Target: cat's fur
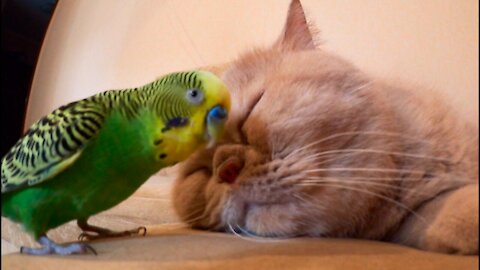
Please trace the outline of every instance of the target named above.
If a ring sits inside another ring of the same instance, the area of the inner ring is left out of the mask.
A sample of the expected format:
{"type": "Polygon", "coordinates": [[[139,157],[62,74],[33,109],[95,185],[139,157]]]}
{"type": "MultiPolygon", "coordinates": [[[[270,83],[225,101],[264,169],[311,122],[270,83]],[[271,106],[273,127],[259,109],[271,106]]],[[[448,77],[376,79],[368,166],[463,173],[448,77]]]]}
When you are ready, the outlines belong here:
{"type": "Polygon", "coordinates": [[[180,175],[176,181],[173,197],[175,210],[183,220],[193,227],[214,230],[223,230],[249,235],[272,237],[314,236],[323,237],[350,237],[390,241],[433,251],[466,254],[478,254],[478,132],[465,124],[437,100],[423,90],[403,88],[374,80],[346,61],[321,49],[316,49],[299,1],[292,0],[285,28],[280,38],[271,48],[254,50],[242,56],[237,60],[217,70],[231,91],[233,108],[230,115],[225,138],[216,148],[199,151],[180,167],[180,175]]]}

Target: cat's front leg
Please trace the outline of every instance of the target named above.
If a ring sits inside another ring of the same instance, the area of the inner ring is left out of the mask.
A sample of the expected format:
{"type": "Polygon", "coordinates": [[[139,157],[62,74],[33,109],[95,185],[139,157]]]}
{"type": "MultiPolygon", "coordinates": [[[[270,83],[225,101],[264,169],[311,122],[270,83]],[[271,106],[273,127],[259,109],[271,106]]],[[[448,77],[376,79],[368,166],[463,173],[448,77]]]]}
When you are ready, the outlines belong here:
{"type": "Polygon", "coordinates": [[[427,229],[425,233],[422,245],[424,249],[435,251],[450,253],[467,254],[478,254],[479,244],[479,225],[478,221],[479,217],[479,186],[476,184],[463,187],[449,194],[442,205],[433,221],[427,229]]]}
{"type": "Polygon", "coordinates": [[[408,218],[403,224],[395,235],[393,241],[416,247],[422,249],[436,252],[462,254],[478,254],[479,250],[479,185],[478,184],[472,184],[444,194],[423,205],[423,206],[416,212],[426,220],[419,219],[413,216],[408,218]]]}

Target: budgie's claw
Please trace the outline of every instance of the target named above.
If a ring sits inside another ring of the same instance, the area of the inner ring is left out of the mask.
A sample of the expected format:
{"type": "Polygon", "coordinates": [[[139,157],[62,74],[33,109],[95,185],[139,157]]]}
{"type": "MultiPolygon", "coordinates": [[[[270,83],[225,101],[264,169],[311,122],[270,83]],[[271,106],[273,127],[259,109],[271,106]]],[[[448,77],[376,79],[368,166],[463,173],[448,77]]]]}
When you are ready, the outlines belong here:
{"type": "Polygon", "coordinates": [[[138,230],[137,234],[138,233],[139,235],[141,231],[143,231],[142,236],[145,236],[147,233],[147,228],[145,226],[142,226],[137,228],[138,230]]]}
{"type": "Polygon", "coordinates": [[[84,241],[89,239],[88,238],[86,235],[88,234],[86,232],[82,232],[78,237],[79,242],[80,241],[84,241]]]}
{"type": "Polygon", "coordinates": [[[89,231],[95,232],[93,234],[85,231],[80,234],[78,238],[78,240],[82,241],[89,240],[93,240],[105,238],[121,237],[139,235],[145,236],[147,232],[147,231],[146,227],[142,226],[135,229],[118,232],[104,229],[96,231],[92,230],[89,231]]]}
{"type": "Polygon", "coordinates": [[[98,255],[94,248],[89,245],[85,243],[74,243],[62,245],[57,244],[45,236],[39,238],[39,243],[42,244],[42,248],[37,248],[21,247],[19,252],[23,254],[36,255],[56,254],[61,255],[84,254],[91,252],[95,255],[98,255]]]}
{"type": "Polygon", "coordinates": [[[87,244],[85,244],[85,246],[86,250],[90,250],[95,256],[97,256],[97,252],[96,251],[94,248],[87,244]]]}

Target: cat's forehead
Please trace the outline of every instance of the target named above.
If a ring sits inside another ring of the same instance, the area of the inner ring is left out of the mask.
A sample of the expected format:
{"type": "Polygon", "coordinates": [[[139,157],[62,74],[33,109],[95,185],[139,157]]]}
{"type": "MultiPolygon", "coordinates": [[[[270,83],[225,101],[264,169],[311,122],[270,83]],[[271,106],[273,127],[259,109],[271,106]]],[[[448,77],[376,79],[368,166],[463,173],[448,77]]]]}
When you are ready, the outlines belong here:
{"type": "Polygon", "coordinates": [[[267,68],[272,65],[275,58],[271,54],[266,51],[255,50],[241,56],[235,61],[230,63],[230,64],[224,71],[221,76],[227,85],[229,85],[234,88],[237,88],[249,83],[252,83],[260,77],[264,76],[267,68]]]}
{"type": "Polygon", "coordinates": [[[223,71],[222,78],[234,88],[243,86],[261,81],[267,84],[271,84],[284,79],[297,80],[299,79],[306,80],[313,78],[317,79],[323,77],[324,75],[341,74],[352,71],[354,68],[350,63],[335,55],[323,50],[293,51],[280,51],[270,48],[271,49],[254,50],[241,56],[237,60],[230,63],[223,71]]]}

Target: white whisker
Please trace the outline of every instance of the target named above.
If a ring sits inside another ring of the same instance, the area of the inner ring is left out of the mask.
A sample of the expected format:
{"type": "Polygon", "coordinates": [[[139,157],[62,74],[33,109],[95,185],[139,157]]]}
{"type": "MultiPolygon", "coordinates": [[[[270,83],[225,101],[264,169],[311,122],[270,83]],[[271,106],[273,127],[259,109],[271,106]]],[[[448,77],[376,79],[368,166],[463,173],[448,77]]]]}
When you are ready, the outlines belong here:
{"type": "Polygon", "coordinates": [[[428,196],[432,195],[427,193],[415,190],[414,188],[403,187],[392,184],[385,183],[371,182],[367,179],[363,180],[357,179],[359,180],[340,180],[336,179],[336,180],[321,178],[316,179],[308,178],[301,182],[304,183],[340,183],[361,184],[366,186],[377,187],[383,187],[392,188],[397,190],[401,190],[411,192],[422,195],[428,196]]]}
{"type": "MultiPolygon", "coordinates": [[[[426,181],[424,178],[420,177],[416,178],[410,177],[385,177],[363,176],[348,176],[336,175],[333,177],[320,177],[323,179],[346,179],[348,180],[365,179],[369,181],[387,181],[396,182],[400,181],[404,182],[413,182],[426,181]]],[[[472,183],[477,181],[474,179],[467,179],[463,180],[453,179],[447,180],[451,182],[466,183],[472,183]]],[[[435,178],[429,178],[428,181],[432,181],[438,178],[433,177],[435,178]]],[[[432,175],[435,176],[442,176],[440,175],[432,175]]],[[[441,178],[439,178],[443,180],[445,179],[441,178]]]]}
{"type": "Polygon", "coordinates": [[[386,177],[380,177],[360,176],[343,176],[339,175],[341,176],[329,177],[320,177],[318,178],[325,179],[343,179],[354,180],[359,179],[359,180],[363,179],[367,179],[370,181],[405,181],[403,180],[410,181],[420,181],[424,179],[420,178],[408,178],[396,177],[392,178],[386,177]]]}
{"type": "Polygon", "coordinates": [[[256,242],[264,242],[262,241],[258,241],[257,239],[243,236],[244,235],[240,234],[237,232],[235,230],[230,223],[227,223],[228,229],[228,230],[236,236],[237,236],[242,239],[247,241],[256,242]]]}
{"type": "MultiPolygon", "coordinates": [[[[300,201],[301,202],[306,204],[310,204],[312,202],[310,201],[309,201],[305,198],[307,194],[302,194],[302,195],[295,193],[294,192],[293,197],[294,197],[300,201]]],[[[311,196],[308,198],[312,198],[311,196]]]]}
{"type": "Polygon", "coordinates": [[[338,185],[327,183],[329,184],[319,183],[320,184],[314,183],[306,183],[304,184],[299,184],[297,185],[306,186],[319,186],[330,187],[349,190],[361,192],[372,195],[392,203],[404,209],[412,214],[416,217],[421,221],[425,223],[427,223],[426,222],[425,218],[424,218],[413,210],[401,203],[395,200],[390,198],[383,195],[368,191],[363,189],[359,189],[348,186],[342,185],[338,185]]]}
{"type": "Polygon", "coordinates": [[[289,238],[285,238],[275,237],[276,238],[270,237],[263,237],[253,234],[247,230],[243,229],[241,226],[237,225],[236,227],[244,234],[250,239],[256,240],[256,241],[265,243],[268,242],[277,242],[286,240],[289,238]]]}
{"type": "Polygon", "coordinates": [[[378,135],[394,137],[398,137],[402,138],[416,141],[428,144],[432,143],[423,139],[413,137],[400,134],[400,133],[389,132],[375,131],[365,131],[361,132],[357,131],[350,131],[352,132],[347,132],[337,133],[326,137],[314,142],[308,144],[303,146],[303,147],[298,148],[287,155],[285,158],[286,159],[297,153],[314,146],[321,143],[338,137],[350,135],[378,135]]]}
{"type": "Polygon", "coordinates": [[[350,171],[359,172],[363,171],[364,172],[376,172],[395,173],[411,173],[420,174],[424,175],[425,171],[419,170],[398,169],[378,168],[345,168],[335,167],[333,168],[323,168],[306,170],[305,172],[345,172],[350,171]]]}
{"type": "Polygon", "coordinates": [[[198,208],[197,210],[191,213],[186,217],[184,218],[183,222],[187,224],[192,224],[195,222],[200,220],[204,218],[205,214],[204,213],[204,209],[202,208],[198,208]]]}
{"type": "MultiPolygon", "coordinates": [[[[330,162],[335,161],[346,157],[339,155],[338,155],[328,159],[324,159],[321,161],[313,163],[317,166],[324,165],[324,164],[328,164],[330,162]]],[[[351,159],[353,155],[357,155],[360,153],[353,153],[349,155],[349,156],[351,159]]],[[[308,162],[312,160],[310,160],[305,161],[308,162]]],[[[303,162],[303,159],[302,160],[303,162]]]]}
{"type": "MultiPolygon", "coordinates": [[[[206,61],[203,59],[202,55],[199,50],[195,43],[193,41],[184,24],[182,19],[177,13],[175,7],[168,2],[170,1],[166,1],[166,4],[169,5],[169,8],[171,12],[176,18],[175,22],[177,22],[180,27],[180,28],[184,35],[187,39],[189,43],[191,48],[193,48],[194,52],[194,56],[197,56],[192,58],[192,54],[190,50],[188,50],[185,46],[185,48],[187,52],[195,63],[195,65],[200,66],[196,60],[200,60],[201,64],[201,65],[205,65],[206,61]]],[[[168,18],[169,18],[171,22],[170,13],[169,11],[168,15],[169,14],[168,18]]]]}
{"type": "Polygon", "coordinates": [[[322,156],[335,154],[346,153],[355,153],[353,154],[363,153],[384,154],[391,155],[407,157],[412,158],[423,159],[427,159],[437,161],[447,162],[451,163],[453,161],[450,159],[430,156],[428,155],[413,154],[391,151],[387,151],[375,149],[339,149],[337,150],[330,150],[311,155],[305,158],[306,159],[308,160],[317,158],[322,156]]]}

